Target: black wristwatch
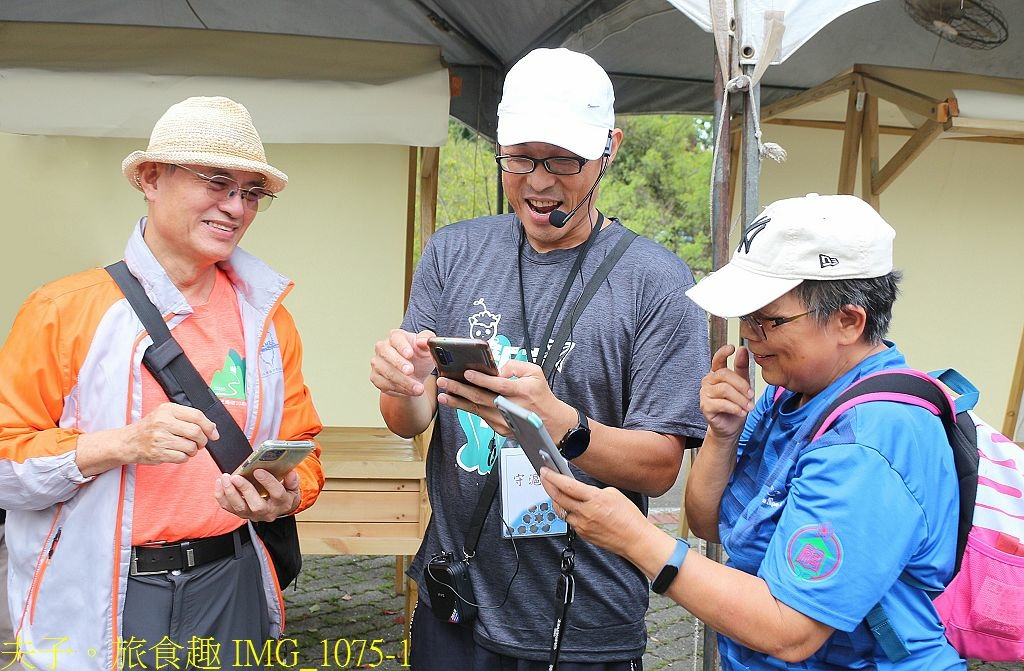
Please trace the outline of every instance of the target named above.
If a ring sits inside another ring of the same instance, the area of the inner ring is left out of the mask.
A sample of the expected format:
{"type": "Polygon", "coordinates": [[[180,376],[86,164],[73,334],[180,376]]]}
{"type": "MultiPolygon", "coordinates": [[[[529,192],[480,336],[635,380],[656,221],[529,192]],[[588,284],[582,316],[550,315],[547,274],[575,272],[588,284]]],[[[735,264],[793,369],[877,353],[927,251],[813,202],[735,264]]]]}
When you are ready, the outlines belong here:
{"type": "Polygon", "coordinates": [[[576,426],[569,429],[559,442],[557,447],[562,455],[568,460],[575,459],[584,453],[590,444],[591,433],[586,415],[582,411],[577,408],[578,422],[576,426]]]}

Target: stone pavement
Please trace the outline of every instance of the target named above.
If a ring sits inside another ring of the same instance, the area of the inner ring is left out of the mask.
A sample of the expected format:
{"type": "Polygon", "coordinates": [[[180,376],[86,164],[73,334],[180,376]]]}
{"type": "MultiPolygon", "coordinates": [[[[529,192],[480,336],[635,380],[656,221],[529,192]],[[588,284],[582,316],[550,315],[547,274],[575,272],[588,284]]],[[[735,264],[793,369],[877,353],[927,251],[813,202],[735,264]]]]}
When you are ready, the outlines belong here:
{"type": "MultiPolygon", "coordinates": [[[[348,556],[306,556],[297,584],[285,592],[287,619],[285,637],[279,645],[277,668],[288,668],[297,671],[373,668],[389,671],[403,668],[406,656],[404,598],[394,594],[394,557],[348,556]]],[[[668,598],[652,594],[647,619],[649,641],[644,660],[645,671],[665,669],[698,671],[703,668],[702,640],[696,619],[668,598]]],[[[651,514],[651,519],[670,532],[677,530],[677,511],[660,511],[651,514]]],[[[986,664],[971,662],[970,671],[1024,671],[1023,664],[986,664]]]]}

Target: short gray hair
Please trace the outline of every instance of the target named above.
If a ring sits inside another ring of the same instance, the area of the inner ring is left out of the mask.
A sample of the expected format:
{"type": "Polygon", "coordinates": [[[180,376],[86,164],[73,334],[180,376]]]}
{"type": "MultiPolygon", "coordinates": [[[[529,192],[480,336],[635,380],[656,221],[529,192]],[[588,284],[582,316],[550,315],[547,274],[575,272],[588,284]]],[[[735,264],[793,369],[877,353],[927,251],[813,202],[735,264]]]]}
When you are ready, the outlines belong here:
{"type": "Polygon", "coordinates": [[[864,308],[866,313],[866,322],[863,334],[864,341],[870,344],[880,344],[887,333],[892,317],[892,307],[899,293],[898,284],[902,279],[902,273],[896,269],[881,277],[862,279],[826,280],[805,280],[793,289],[793,293],[808,309],[818,323],[823,325],[846,305],[855,305],[864,308]]]}

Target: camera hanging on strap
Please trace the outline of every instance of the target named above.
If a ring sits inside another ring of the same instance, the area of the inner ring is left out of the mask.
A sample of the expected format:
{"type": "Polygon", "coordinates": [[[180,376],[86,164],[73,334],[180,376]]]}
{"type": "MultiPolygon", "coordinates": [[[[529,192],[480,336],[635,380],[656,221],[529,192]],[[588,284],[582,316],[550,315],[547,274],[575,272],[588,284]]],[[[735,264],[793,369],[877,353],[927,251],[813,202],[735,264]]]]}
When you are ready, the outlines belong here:
{"type": "Polygon", "coordinates": [[[475,553],[485,521],[498,488],[499,480],[499,465],[496,452],[496,440],[492,437],[488,447],[489,459],[492,465],[466,534],[467,543],[462,550],[463,557],[459,560],[452,551],[443,550],[432,557],[424,567],[424,583],[430,599],[430,604],[435,613],[453,624],[469,624],[476,618],[478,609],[469,574],[470,563],[475,553]]]}

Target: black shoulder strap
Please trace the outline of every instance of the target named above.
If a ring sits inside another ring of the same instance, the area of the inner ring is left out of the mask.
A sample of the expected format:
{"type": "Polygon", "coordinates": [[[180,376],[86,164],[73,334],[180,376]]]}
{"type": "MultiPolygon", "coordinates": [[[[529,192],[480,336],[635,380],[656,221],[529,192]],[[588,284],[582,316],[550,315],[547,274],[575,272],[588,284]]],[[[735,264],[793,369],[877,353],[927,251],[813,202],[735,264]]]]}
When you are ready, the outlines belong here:
{"type": "Polygon", "coordinates": [[[105,267],[121,289],[153,341],[144,354],[143,363],[159,383],[171,401],[183,405],[197,408],[216,424],[219,434],[218,440],[208,442],[207,449],[222,472],[231,473],[251,454],[252,448],[244,433],[222,403],[207,385],[171,334],[162,316],[146,294],[140,282],[128,269],[123,260],[105,267]]]}
{"type": "Polygon", "coordinates": [[[543,369],[545,379],[550,380],[552,372],[561,357],[561,351],[567,340],[574,325],[573,314],[582,314],[586,306],[596,293],[615,265],[638,234],[625,227],[622,235],[585,286],[580,298],[570,315],[562,321],[544,360],[543,369]]]}
{"type": "MultiPolygon", "coordinates": [[[[495,448],[495,439],[491,438],[489,453],[494,459],[492,468],[488,475],[466,534],[466,542],[463,549],[466,558],[470,559],[474,556],[483,525],[499,485],[499,460],[495,448]]],[[[587,283],[575,309],[581,313],[627,248],[638,235],[630,229],[624,229],[623,234],[587,283]]],[[[571,316],[562,322],[545,359],[543,367],[545,378],[550,380],[550,376],[559,358],[559,354],[569,335],[573,321],[571,316]]]]}

